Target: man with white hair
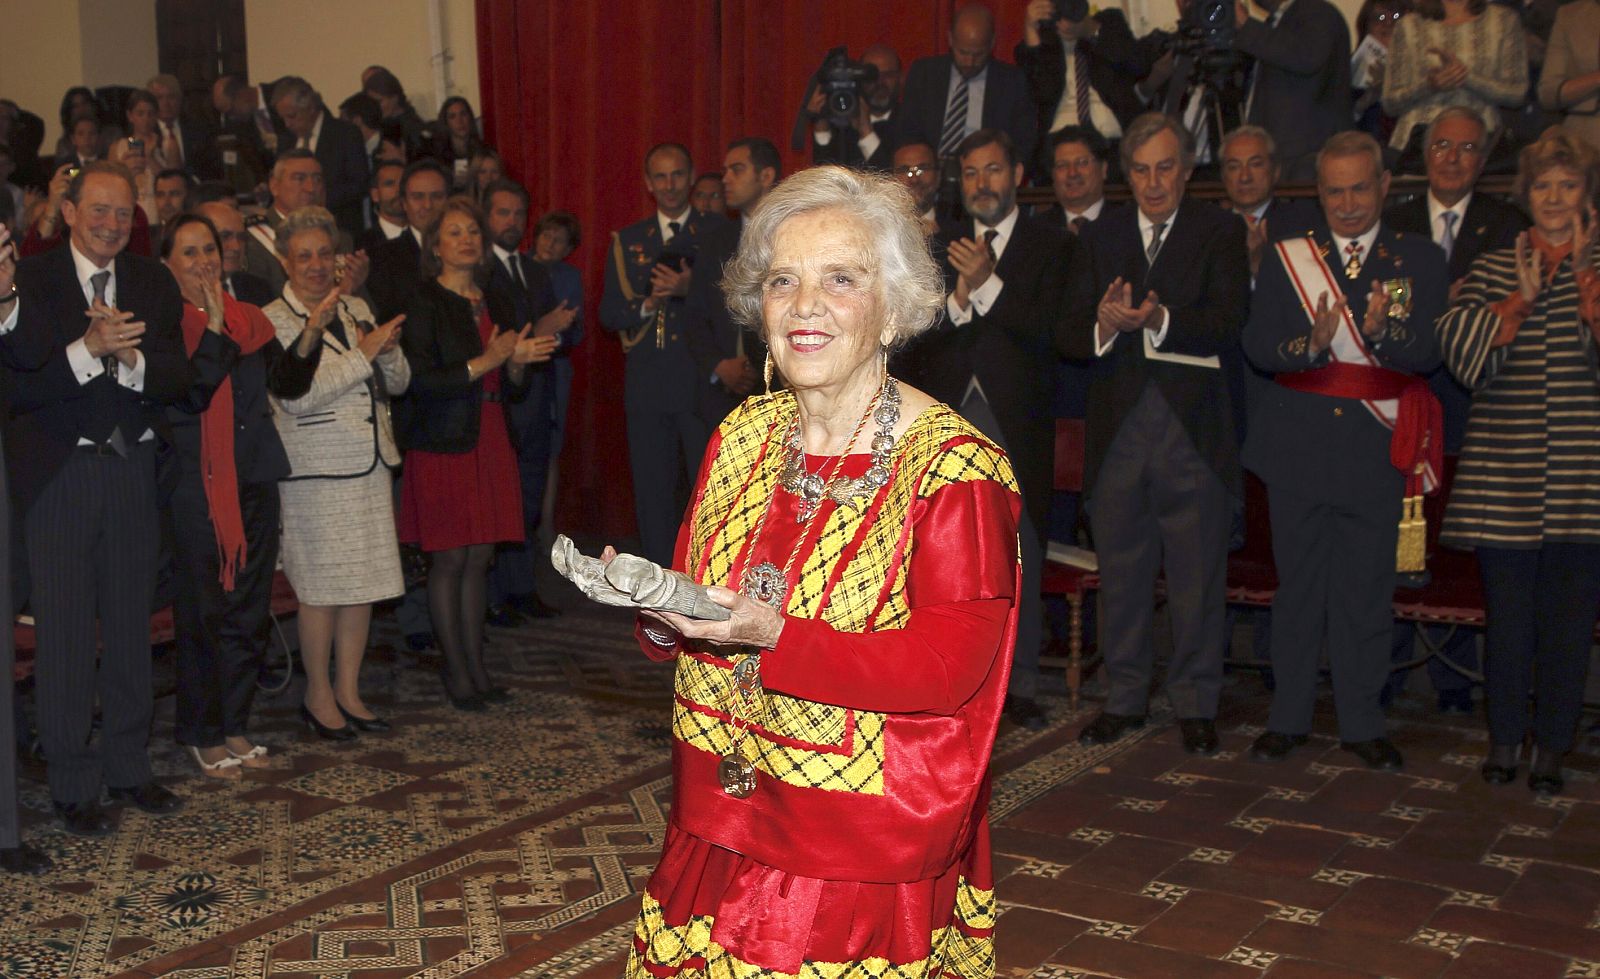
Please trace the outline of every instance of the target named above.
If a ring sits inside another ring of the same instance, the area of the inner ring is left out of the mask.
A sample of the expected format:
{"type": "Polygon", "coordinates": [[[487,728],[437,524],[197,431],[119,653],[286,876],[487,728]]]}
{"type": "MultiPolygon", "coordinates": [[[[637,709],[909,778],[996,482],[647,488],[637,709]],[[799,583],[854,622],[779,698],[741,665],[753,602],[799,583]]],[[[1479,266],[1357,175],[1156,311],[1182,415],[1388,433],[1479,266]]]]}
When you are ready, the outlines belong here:
{"type": "Polygon", "coordinates": [[[184,169],[202,180],[217,179],[221,176],[220,161],[212,146],[214,133],[202,120],[188,116],[183,111],[183,92],[181,84],[175,76],[168,74],[158,74],[147,81],[146,88],[157,102],[157,123],[163,143],[170,134],[178,148],[179,159],[166,161],[172,166],[184,169]]]}
{"type": "Polygon", "coordinates": [[[340,228],[353,238],[363,231],[362,203],[368,190],[369,168],[362,135],[354,126],[334,118],[310,84],[298,76],[286,76],[273,85],[271,99],[273,108],[282,120],[285,131],[279,133],[279,152],[292,148],[309,150],[321,165],[326,185],[325,206],[333,213],[340,228]]]}

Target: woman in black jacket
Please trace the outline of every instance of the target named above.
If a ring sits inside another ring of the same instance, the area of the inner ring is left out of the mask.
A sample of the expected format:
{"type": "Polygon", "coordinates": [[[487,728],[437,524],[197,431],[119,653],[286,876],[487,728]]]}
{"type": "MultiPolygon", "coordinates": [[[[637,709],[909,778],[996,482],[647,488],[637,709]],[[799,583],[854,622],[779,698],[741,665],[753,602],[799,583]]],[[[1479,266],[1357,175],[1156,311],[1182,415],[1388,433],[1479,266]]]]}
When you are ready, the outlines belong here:
{"type": "Polygon", "coordinates": [[[435,634],[444,654],[446,694],[457,709],[482,711],[486,702],[505,699],[506,690],[491,683],[482,662],[487,573],[496,543],[524,539],[520,482],[501,402],[526,394],[527,364],[548,361],[558,339],[530,337],[531,324],[515,324],[509,296],[482,288],[489,253],[482,215],[468,197],[450,198],[438,220],[424,232],[421,248],[424,272],[432,277],[419,288],[408,310],[401,346],[412,367],[412,383],[401,405],[400,431],[405,448],[399,527],[401,542],[416,543],[431,556],[427,596],[435,634]]]}
{"type": "Polygon", "coordinates": [[[188,213],[177,218],[162,242],[162,257],[176,279],[185,301],[181,326],[196,378],[186,400],[168,409],[173,431],[175,485],[171,498],[178,588],[174,605],[177,646],[177,741],[186,744],[207,777],[238,778],[242,767],[267,767],[266,748],[247,737],[248,716],[263,648],[258,641],[266,626],[279,541],[279,482],[291,469],[272,417],[267,393],[293,398],[308,391],[320,359],[322,330],[309,324],[287,352],[260,308],[230,298],[222,289],[220,239],[209,219],[188,213]]]}

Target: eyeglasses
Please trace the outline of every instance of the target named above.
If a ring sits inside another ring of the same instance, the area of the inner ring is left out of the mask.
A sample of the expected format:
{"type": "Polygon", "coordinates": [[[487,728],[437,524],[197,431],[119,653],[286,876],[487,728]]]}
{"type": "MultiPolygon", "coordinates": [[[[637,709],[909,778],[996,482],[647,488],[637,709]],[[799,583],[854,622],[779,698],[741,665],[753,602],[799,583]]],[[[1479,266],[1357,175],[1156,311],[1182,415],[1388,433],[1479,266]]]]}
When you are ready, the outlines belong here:
{"type": "Polygon", "coordinates": [[[1473,142],[1467,142],[1455,143],[1447,139],[1438,139],[1429,145],[1429,151],[1434,158],[1442,158],[1448,156],[1453,148],[1457,150],[1462,157],[1475,156],[1481,151],[1479,145],[1473,142]]]}
{"type": "Polygon", "coordinates": [[[1373,20],[1379,23],[1392,22],[1396,22],[1404,16],[1402,10],[1389,13],[1380,13],[1374,16],[1373,20]]]}
{"type": "Polygon", "coordinates": [[[914,178],[926,173],[932,173],[934,168],[930,165],[911,165],[907,166],[897,166],[892,169],[892,173],[897,177],[914,178]]]}

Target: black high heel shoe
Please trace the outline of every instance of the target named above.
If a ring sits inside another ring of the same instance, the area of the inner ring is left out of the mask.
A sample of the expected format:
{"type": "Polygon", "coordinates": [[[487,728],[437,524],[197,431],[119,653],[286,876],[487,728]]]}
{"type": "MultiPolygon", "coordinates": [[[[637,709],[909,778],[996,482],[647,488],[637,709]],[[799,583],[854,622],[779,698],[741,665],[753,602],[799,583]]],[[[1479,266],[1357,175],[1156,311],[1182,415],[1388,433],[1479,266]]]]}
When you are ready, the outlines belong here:
{"type": "Polygon", "coordinates": [[[307,727],[324,739],[337,742],[347,742],[355,739],[357,735],[355,728],[348,724],[338,727],[330,727],[323,724],[317,719],[307,706],[302,703],[300,711],[301,716],[307,727]]]}
{"type": "Polygon", "coordinates": [[[441,670],[440,675],[441,685],[446,698],[457,711],[480,713],[488,710],[483,695],[473,691],[469,682],[469,693],[462,695],[458,695],[453,692],[448,671],[441,670]]]}
{"type": "Polygon", "coordinates": [[[1515,780],[1517,773],[1520,745],[1506,745],[1492,744],[1488,754],[1480,769],[1480,773],[1485,782],[1494,785],[1508,784],[1515,780]]]}
{"type": "Polygon", "coordinates": [[[1564,779],[1561,766],[1564,753],[1548,752],[1541,748],[1536,748],[1528,779],[1528,787],[1534,792],[1541,795],[1558,795],[1564,791],[1564,779]]]}
{"type": "Polygon", "coordinates": [[[337,705],[342,715],[350,725],[354,726],[358,731],[373,733],[384,733],[392,730],[392,725],[380,717],[363,718],[352,714],[341,705],[337,705]]]}

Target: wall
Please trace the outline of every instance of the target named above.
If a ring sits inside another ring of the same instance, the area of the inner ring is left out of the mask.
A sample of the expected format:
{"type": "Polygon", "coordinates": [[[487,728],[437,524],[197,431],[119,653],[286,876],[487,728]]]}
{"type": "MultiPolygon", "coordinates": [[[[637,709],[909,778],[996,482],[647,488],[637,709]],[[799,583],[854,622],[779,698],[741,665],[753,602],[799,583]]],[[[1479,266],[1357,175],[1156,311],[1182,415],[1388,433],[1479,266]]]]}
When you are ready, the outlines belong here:
{"type": "Polygon", "coordinates": [[[370,64],[383,64],[396,74],[418,112],[426,119],[436,116],[438,106],[447,96],[461,94],[479,109],[477,53],[473,0],[442,0],[443,44],[448,53],[449,90],[437,91],[430,41],[429,0],[245,0],[248,61],[252,81],[269,81],[288,73],[303,75],[333,108],[359,89],[361,71],[370,64]]]}

